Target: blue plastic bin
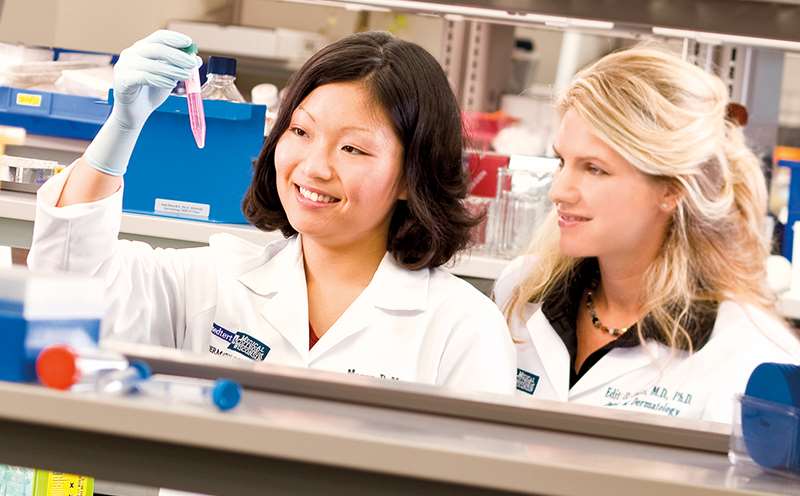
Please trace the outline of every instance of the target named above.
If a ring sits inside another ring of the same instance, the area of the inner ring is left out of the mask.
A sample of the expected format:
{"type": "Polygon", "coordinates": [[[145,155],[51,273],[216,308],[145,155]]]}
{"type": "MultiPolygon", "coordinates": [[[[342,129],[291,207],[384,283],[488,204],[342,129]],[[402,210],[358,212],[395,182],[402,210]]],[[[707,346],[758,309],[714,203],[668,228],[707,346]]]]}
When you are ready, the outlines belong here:
{"type": "MultiPolygon", "coordinates": [[[[32,134],[36,134],[88,140],[93,139],[109,115],[111,107],[107,101],[89,97],[70,95],[52,92],[14,88],[0,85],[0,124],[22,127],[32,134]]],[[[53,60],[59,60],[62,54],[71,53],[102,55],[110,56],[112,65],[117,61],[118,55],[108,53],[53,48],[53,60]]]]}
{"type": "Polygon", "coordinates": [[[95,98],[0,86],[0,124],[22,127],[32,134],[36,134],[89,140],[93,139],[109,115],[111,107],[105,100],[99,100],[95,98]]]}
{"type": "Polygon", "coordinates": [[[784,160],[780,160],[777,165],[790,168],[791,174],[788,203],[788,220],[785,227],[782,251],[783,256],[791,261],[792,259],[792,247],[794,234],[793,229],[794,222],[800,220],[800,162],[784,160]]]}
{"type": "Polygon", "coordinates": [[[45,335],[50,338],[49,344],[69,344],[74,338],[77,332],[83,336],[82,341],[98,342],[100,330],[100,319],[63,319],[59,320],[45,319],[26,319],[23,314],[23,303],[19,303],[0,300],[0,380],[16,382],[30,382],[36,380],[35,363],[37,357],[42,348],[37,345],[32,345],[31,341],[42,341],[30,338],[36,334],[45,335]]]}
{"type": "Polygon", "coordinates": [[[264,141],[265,106],[212,100],[203,101],[207,128],[205,149],[197,149],[189,125],[187,101],[185,97],[171,95],[149,118],[137,142],[125,178],[123,209],[128,212],[224,223],[247,223],[241,210],[242,199],[251,180],[253,161],[258,157],[264,141]]]}

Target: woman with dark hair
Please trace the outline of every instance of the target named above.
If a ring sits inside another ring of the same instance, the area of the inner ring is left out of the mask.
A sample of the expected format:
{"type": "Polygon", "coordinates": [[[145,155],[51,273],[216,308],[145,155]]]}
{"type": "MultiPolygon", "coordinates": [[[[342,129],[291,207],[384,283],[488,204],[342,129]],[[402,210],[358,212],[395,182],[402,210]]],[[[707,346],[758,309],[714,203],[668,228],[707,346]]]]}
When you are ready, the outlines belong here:
{"type": "Polygon", "coordinates": [[[211,236],[209,247],[183,250],[154,250],[143,243],[118,240],[122,192],[122,178],[137,137],[148,116],[200,61],[180,50],[192,41],[179,33],[160,31],[124,50],[115,68],[115,104],[110,117],[80,160],[40,188],[30,266],[34,269],[60,269],[97,275],[108,281],[110,309],[102,337],[149,343],[251,360],[440,385],[457,389],[507,393],[514,392],[515,353],[502,315],[492,302],[466,283],[438,268],[468,243],[468,232],[475,222],[461,203],[466,194],[466,180],[461,163],[461,130],[459,110],[445,76],[433,57],[416,45],[379,33],[354,34],[319,51],[293,77],[275,124],[256,163],[253,180],[242,205],[247,218],[260,230],[280,230],[286,238],[263,247],[223,234],[211,236]]]}

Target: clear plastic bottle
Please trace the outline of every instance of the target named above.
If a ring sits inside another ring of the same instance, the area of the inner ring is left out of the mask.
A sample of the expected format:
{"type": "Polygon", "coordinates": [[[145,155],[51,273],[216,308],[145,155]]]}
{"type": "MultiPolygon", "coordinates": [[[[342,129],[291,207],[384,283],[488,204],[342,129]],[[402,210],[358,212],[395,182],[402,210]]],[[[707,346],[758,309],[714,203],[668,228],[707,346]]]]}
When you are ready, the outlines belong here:
{"type": "Polygon", "coordinates": [[[210,56],[207,65],[207,80],[201,89],[201,95],[204,100],[225,100],[235,102],[245,102],[245,100],[235,85],[236,73],[236,59],[224,57],[210,56]]]}

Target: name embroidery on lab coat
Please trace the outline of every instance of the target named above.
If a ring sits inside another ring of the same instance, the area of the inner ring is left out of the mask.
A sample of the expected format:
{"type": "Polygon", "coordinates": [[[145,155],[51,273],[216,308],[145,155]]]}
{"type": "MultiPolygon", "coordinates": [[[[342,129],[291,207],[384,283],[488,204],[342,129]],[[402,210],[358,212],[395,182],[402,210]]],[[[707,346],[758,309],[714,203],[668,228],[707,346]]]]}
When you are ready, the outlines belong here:
{"type": "Polygon", "coordinates": [[[661,385],[655,385],[650,388],[637,391],[627,391],[614,387],[608,387],[605,392],[604,397],[607,401],[605,407],[631,407],[649,410],[669,416],[679,416],[683,408],[689,407],[692,403],[693,397],[691,393],[683,391],[673,391],[661,385]]]}
{"type": "MultiPolygon", "coordinates": [[[[266,357],[270,350],[270,347],[246,333],[242,332],[233,332],[226,329],[214,322],[212,328],[212,334],[229,343],[227,349],[236,352],[249,358],[255,361],[263,361],[266,357]]],[[[217,354],[224,354],[221,350],[217,350],[215,347],[211,346],[210,351],[217,354]]]]}
{"type": "Polygon", "coordinates": [[[537,387],[539,380],[539,376],[531,373],[522,369],[517,369],[516,386],[518,390],[526,393],[532,395],[537,387]]]}

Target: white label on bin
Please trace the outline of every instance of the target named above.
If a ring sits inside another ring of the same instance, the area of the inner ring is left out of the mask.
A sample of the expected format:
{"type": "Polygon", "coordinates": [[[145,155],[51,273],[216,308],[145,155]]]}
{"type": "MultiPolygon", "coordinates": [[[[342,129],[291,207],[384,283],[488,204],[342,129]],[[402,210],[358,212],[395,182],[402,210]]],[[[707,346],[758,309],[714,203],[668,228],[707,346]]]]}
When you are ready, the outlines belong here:
{"type": "Polygon", "coordinates": [[[197,219],[208,220],[210,213],[210,205],[190,202],[181,201],[155,198],[155,204],[154,211],[160,214],[191,218],[197,219]]]}

